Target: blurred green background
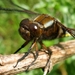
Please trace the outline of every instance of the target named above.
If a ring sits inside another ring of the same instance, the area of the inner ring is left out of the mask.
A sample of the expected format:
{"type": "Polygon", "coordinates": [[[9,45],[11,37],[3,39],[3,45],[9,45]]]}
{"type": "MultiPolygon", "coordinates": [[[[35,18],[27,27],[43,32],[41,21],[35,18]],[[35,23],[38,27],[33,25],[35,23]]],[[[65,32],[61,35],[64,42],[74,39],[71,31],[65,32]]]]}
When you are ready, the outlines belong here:
{"type": "MultiPolygon", "coordinates": [[[[43,13],[48,14],[52,16],[61,21],[61,23],[62,23],[66,26],[71,28],[75,28],[75,0],[12,0],[14,3],[20,6],[30,10],[35,11],[39,13],[43,13]]],[[[33,14],[30,15],[26,13],[14,12],[5,12],[0,10],[0,54],[11,54],[15,52],[25,41],[26,40],[23,40],[21,36],[20,36],[18,32],[19,24],[22,19],[27,18],[33,19],[36,16],[31,15],[33,14]]],[[[75,56],[73,56],[64,61],[54,66],[53,71],[52,69],[51,73],[46,74],[49,75],[75,75],[75,56]]],[[[66,37],[58,39],[57,39],[49,41],[50,40],[46,41],[45,40],[43,41],[46,46],[50,46],[51,45],[56,44],[62,41],[67,41],[73,39],[72,37],[66,37]]],[[[37,70],[28,71],[30,72],[24,72],[16,75],[43,75],[43,71],[40,69],[35,69],[37,70]]],[[[11,4],[8,0],[0,0],[0,7],[11,8],[15,8],[19,9],[18,8],[12,5],[11,4]]],[[[27,50],[30,45],[29,43],[29,45],[22,49],[20,52],[24,52],[27,51],[27,50]]]]}

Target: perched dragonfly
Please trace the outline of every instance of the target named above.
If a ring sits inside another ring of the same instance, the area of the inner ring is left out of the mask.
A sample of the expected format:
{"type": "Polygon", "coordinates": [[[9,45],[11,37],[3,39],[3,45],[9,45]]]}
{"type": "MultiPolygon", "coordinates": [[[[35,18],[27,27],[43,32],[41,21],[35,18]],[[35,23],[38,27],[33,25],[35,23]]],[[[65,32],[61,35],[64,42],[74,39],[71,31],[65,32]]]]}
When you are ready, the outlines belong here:
{"type": "MultiPolygon", "coordinates": [[[[23,8],[15,4],[10,0],[10,3],[16,6],[17,7],[21,8],[21,10],[17,9],[9,9],[0,7],[0,10],[8,11],[12,11],[23,12],[30,14],[34,14],[39,15],[37,17],[32,20],[28,19],[30,18],[23,19],[20,23],[19,32],[23,39],[27,41],[25,42],[24,43],[19,49],[14,52],[15,53],[16,53],[26,46],[30,41],[33,41],[29,49],[28,50],[28,51],[22,58],[18,60],[16,65],[14,66],[16,67],[18,63],[19,62],[25,58],[35,46],[36,52],[36,56],[35,61],[37,59],[38,55],[38,50],[37,41],[41,46],[41,48],[43,48],[47,50],[49,48],[45,46],[42,41],[45,40],[52,40],[58,38],[59,38],[66,35],[66,31],[67,32],[72,36],[75,38],[75,29],[69,28],[64,25],[56,19],[53,17],[46,14],[39,14],[23,8]]],[[[50,52],[50,56],[51,54],[53,52],[50,52]]]]}

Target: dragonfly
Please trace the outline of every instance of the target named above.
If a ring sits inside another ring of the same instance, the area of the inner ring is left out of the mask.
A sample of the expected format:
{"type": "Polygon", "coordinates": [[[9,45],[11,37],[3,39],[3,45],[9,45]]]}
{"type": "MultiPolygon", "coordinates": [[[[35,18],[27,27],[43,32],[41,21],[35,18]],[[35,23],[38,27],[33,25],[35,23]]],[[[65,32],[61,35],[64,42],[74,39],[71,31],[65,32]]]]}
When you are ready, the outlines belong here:
{"type": "Polygon", "coordinates": [[[42,49],[48,50],[49,56],[50,54],[49,60],[51,57],[52,52],[49,50],[49,48],[44,45],[42,41],[45,40],[51,40],[65,36],[67,32],[73,37],[75,38],[75,29],[69,28],[64,25],[56,19],[53,17],[47,14],[40,14],[26,9],[19,6],[12,2],[12,0],[9,0],[11,4],[21,9],[15,9],[11,8],[13,9],[5,8],[0,7],[0,10],[4,11],[8,11],[11,12],[9,11],[21,12],[29,14],[31,14],[38,15],[32,20],[31,20],[28,18],[23,19],[20,23],[19,29],[19,33],[21,36],[25,41],[21,46],[21,47],[17,49],[14,53],[14,54],[18,52],[32,41],[32,43],[25,55],[17,61],[17,64],[13,67],[15,68],[21,60],[23,60],[27,55],[28,57],[28,55],[31,51],[34,47],[35,48],[36,54],[35,58],[33,62],[31,64],[37,59],[38,55],[38,47],[37,43],[39,43],[40,44],[42,49]]]}

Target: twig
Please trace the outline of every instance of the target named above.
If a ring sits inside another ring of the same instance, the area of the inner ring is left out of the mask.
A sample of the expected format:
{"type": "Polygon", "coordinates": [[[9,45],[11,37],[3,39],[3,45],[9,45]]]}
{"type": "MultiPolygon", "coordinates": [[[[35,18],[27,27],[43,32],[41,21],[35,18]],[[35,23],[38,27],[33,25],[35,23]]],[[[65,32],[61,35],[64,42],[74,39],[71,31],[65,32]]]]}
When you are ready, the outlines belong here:
{"type": "MultiPolygon", "coordinates": [[[[18,63],[17,67],[14,68],[15,65],[18,59],[20,59],[24,54],[23,52],[22,54],[18,54],[4,55],[0,55],[0,75],[10,75],[19,73],[25,71],[30,64],[31,64],[34,59],[34,57],[33,53],[30,53],[25,59],[18,63]]],[[[63,42],[56,45],[50,47],[50,49],[52,52],[51,59],[49,60],[51,60],[50,64],[51,68],[56,64],[59,62],[60,62],[75,54],[75,40],[70,40],[72,41],[63,42]]],[[[30,66],[28,70],[31,70],[37,68],[41,68],[45,67],[46,64],[48,59],[49,55],[44,52],[47,51],[43,49],[39,51],[38,54],[39,54],[37,60],[33,63],[34,64],[30,66]]],[[[35,50],[34,53],[35,55],[35,50]]]]}

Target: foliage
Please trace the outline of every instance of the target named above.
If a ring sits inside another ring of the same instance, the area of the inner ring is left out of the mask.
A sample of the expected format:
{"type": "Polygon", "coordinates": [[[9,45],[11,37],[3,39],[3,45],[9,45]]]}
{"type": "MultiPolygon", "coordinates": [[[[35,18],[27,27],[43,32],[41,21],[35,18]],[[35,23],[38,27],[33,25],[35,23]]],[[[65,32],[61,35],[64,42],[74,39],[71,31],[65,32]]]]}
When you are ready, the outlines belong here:
{"type": "MultiPolygon", "coordinates": [[[[22,7],[23,7],[30,10],[35,11],[39,13],[43,13],[48,14],[54,17],[59,20],[65,25],[68,27],[73,28],[75,27],[75,12],[74,14],[75,10],[75,1],[73,0],[13,0],[13,2],[21,6],[22,7]]],[[[20,36],[18,32],[19,24],[22,19],[27,18],[31,18],[31,19],[35,16],[31,16],[26,13],[12,12],[4,12],[0,10],[0,53],[3,54],[10,54],[15,52],[13,51],[16,51],[24,42],[24,41],[20,36]]],[[[47,75],[63,75],[64,72],[64,75],[74,75],[75,65],[74,61],[75,57],[75,56],[74,56],[70,58],[60,64],[56,65],[52,71],[47,75]]],[[[57,43],[60,41],[66,41],[74,38],[70,37],[65,37],[67,38],[62,38],[49,41],[45,41],[43,42],[47,45],[45,46],[49,46],[57,43]]],[[[19,9],[18,8],[12,5],[11,4],[8,0],[0,0],[0,6],[8,8],[15,8],[19,9]]],[[[34,74],[39,75],[37,74],[41,75],[44,73],[40,70],[42,69],[37,69],[39,70],[34,70],[29,72],[18,74],[16,75],[36,75],[34,74]]],[[[25,52],[28,48],[30,45],[29,43],[29,45],[25,47],[25,48],[20,51],[21,52],[25,52]]]]}

